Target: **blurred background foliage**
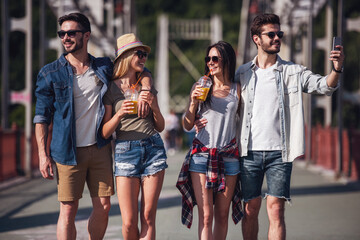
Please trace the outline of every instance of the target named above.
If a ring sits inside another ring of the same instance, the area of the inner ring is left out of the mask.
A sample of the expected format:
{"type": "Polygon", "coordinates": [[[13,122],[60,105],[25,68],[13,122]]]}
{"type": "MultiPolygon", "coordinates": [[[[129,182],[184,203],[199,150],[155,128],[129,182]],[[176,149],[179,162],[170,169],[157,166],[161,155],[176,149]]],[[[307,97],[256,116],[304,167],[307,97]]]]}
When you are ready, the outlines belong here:
{"type": "MultiPolygon", "coordinates": [[[[185,0],[176,2],[165,0],[135,0],[137,34],[143,42],[151,47],[152,51],[147,62],[147,66],[154,74],[157,33],[157,19],[159,14],[166,13],[170,19],[209,19],[214,13],[222,17],[223,39],[231,44],[237,50],[240,16],[242,1],[236,0],[185,0]]],[[[350,92],[359,91],[360,83],[360,32],[345,32],[343,38],[346,58],[345,71],[343,75],[343,82],[344,90],[350,92]]],[[[11,90],[20,90],[24,89],[25,56],[25,35],[20,32],[10,32],[10,40],[9,85],[11,90]]],[[[169,56],[170,78],[170,96],[179,95],[187,97],[194,80],[174,55],[170,52],[169,56]]],[[[200,41],[176,40],[176,43],[201,74],[204,74],[204,62],[205,50],[211,41],[200,41]]],[[[33,85],[34,89],[38,71],[43,66],[39,66],[39,22],[40,0],[33,0],[33,11],[32,15],[33,27],[33,85]]],[[[343,106],[343,119],[345,128],[355,128],[360,129],[360,106],[344,101],[343,106]]],[[[15,122],[19,127],[24,127],[24,107],[20,105],[10,105],[9,123],[15,122]]],[[[358,0],[345,0],[344,5],[344,18],[355,18],[360,16],[360,5],[358,0]]],[[[327,53],[314,49],[311,69],[315,72],[325,75],[324,68],[324,58],[327,53]]],[[[46,5],[46,33],[48,38],[56,38],[57,19],[46,5]]],[[[320,13],[313,21],[314,25],[313,32],[315,38],[323,37],[325,33],[325,8],[320,13]]],[[[19,18],[25,15],[25,0],[17,0],[9,2],[10,16],[19,18]]],[[[55,60],[58,56],[54,50],[47,50],[45,62],[47,63],[55,60]]],[[[333,125],[336,126],[336,93],[333,98],[333,125]]],[[[322,115],[315,110],[313,123],[322,122],[322,115]]],[[[333,5],[337,6],[337,1],[333,0],[333,5]]],[[[336,22],[333,30],[336,32],[336,22]]],[[[334,18],[337,18],[335,9],[334,18]]],[[[0,47],[0,55],[2,50],[0,47]]]]}

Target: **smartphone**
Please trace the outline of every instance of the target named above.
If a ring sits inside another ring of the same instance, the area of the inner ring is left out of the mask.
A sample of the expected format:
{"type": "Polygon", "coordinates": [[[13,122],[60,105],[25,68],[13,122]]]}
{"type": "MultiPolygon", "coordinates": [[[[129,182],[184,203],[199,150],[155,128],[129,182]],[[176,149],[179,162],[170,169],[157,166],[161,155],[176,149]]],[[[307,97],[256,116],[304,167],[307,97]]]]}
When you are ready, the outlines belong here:
{"type": "Polygon", "coordinates": [[[342,45],[342,41],[341,37],[333,37],[333,44],[332,49],[334,50],[338,50],[340,49],[335,47],[338,45],[342,45]]]}

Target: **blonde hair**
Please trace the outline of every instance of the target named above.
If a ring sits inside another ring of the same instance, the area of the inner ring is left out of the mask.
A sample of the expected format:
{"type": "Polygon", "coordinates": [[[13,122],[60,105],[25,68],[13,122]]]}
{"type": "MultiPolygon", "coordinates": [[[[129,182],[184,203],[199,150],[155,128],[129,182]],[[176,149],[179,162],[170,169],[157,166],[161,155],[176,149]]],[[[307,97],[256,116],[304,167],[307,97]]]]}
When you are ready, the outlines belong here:
{"type": "Polygon", "coordinates": [[[116,60],[114,64],[114,69],[112,79],[113,80],[120,78],[125,75],[128,71],[129,70],[131,61],[133,56],[134,56],[134,52],[132,48],[131,50],[127,51],[124,53],[117,59],[116,60]]]}

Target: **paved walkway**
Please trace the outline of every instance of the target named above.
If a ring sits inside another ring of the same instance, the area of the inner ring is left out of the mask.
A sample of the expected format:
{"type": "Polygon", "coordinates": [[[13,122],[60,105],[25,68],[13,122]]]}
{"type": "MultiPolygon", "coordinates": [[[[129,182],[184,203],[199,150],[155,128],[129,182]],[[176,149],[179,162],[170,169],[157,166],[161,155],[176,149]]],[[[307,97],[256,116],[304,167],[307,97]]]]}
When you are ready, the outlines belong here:
{"type": "MultiPolygon", "coordinates": [[[[287,239],[312,240],[330,240],[335,239],[360,240],[360,183],[347,183],[343,181],[333,181],[334,177],[330,175],[326,176],[315,169],[305,168],[300,160],[294,166],[292,181],[292,206],[286,205],[287,239]]],[[[17,184],[0,184],[0,239],[8,240],[33,239],[44,239],[49,240],[56,239],[56,225],[59,208],[57,200],[56,182],[45,180],[41,178],[35,178],[28,181],[19,178],[17,184]]],[[[180,218],[181,208],[181,197],[174,185],[185,153],[182,152],[168,158],[169,167],[166,172],[164,184],[159,202],[157,216],[157,240],[170,240],[197,239],[197,209],[195,208],[194,224],[190,230],[181,224],[180,218]]],[[[121,217],[116,197],[113,195],[108,228],[104,239],[121,239],[121,217]]],[[[80,204],[76,222],[78,233],[78,239],[87,239],[86,230],[86,221],[91,211],[91,203],[87,189],[80,204]]],[[[264,202],[259,216],[260,222],[259,239],[266,239],[268,224],[264,202]]],[[[240,223],[235,226],[229,218],[229,228],[227,240],[242,239],[240,223]]]]}

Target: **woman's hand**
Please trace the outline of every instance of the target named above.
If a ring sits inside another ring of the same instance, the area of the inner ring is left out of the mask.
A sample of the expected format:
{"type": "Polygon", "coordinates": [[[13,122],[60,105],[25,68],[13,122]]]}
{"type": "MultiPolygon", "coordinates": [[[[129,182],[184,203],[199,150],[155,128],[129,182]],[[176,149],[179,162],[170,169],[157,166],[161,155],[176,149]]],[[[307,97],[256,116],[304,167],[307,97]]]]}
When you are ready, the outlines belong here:
{"type": "Polygon", "coordinates": [[[203,90],[202,90],[200,85],[196,85],[191,94],[190,99],[191,97],[191,102],[194,104],[196,104],[200,102],[199,98],[198,100],[197,98],[201,96],[203,94],[203,90]]]}
{"type": "Polygon", "coordinates": [[[133,102],[129,100],[124,100],[122,104],[120,109],[118,110],[116,114],[119,118],[123,118],[126,114],[130,114],[133,113],[135,107],[133,102]]]}

